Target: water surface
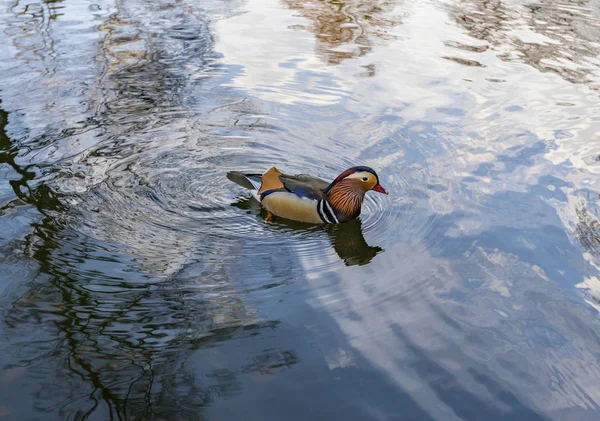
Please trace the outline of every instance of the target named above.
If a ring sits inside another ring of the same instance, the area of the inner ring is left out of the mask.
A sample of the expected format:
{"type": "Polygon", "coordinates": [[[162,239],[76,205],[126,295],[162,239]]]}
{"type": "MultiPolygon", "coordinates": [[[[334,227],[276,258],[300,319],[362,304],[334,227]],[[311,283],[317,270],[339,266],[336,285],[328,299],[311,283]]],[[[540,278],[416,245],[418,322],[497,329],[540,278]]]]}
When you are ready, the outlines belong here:
{"type": "Polygon", "coordinates": [[[232,0],[0,1],[0,420],[43,420],[597,420],[600,415],[600,59],[600,3],[596,1],[409,1],[232,0]],[[334,227],[315,227],[269,218],[247,194],[224,177],[228,170],[264,170],[273,164],[289,173],[310,173],[330,180],[352,164],[375,167],[390,196],[370,194],[359,221],[334,227]]]}

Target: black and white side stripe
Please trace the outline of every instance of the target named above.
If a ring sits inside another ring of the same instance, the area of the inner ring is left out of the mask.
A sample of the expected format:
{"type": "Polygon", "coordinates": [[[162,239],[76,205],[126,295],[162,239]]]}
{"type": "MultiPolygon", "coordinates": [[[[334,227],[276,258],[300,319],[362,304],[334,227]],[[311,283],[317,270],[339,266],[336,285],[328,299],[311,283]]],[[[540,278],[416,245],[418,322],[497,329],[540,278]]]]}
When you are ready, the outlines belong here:
{"type": "Polygon", "coordinates": [[[317,204],[317,211],[319,216],[323,222],[328,223],[333,223],[337,224],[339,221],[330,205],[327,200],[319,200],[317,204]]]}

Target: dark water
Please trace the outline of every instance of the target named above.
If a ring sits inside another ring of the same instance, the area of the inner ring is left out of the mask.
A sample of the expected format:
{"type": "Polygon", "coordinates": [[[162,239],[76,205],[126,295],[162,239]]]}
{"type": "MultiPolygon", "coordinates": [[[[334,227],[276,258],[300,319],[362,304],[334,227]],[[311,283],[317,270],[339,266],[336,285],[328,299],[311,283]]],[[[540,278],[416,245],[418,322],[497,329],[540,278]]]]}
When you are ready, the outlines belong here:
{"type": "Polygon", "coordinates": [[[316,0],[42,1],[1,0],[0,5],[0,420],[594,420],[600,419],[600,1],[328,1],[316,0]],[[376,167],[390,196],[371,195],[358,222],[326,228],[268,220],[247,194],[223,176],[229,170],[263,170],[274,164],[287,172],[306,172],[330,179],[352,164],[376,167]]]}

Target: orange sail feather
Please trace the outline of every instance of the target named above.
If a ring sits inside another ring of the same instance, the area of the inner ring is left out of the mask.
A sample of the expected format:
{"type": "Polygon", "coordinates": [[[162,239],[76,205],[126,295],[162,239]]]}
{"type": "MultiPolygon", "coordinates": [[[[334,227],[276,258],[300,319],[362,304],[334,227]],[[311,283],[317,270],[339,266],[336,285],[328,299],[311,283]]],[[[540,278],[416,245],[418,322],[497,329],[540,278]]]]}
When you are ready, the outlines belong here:
{"type": "Polygon", "coordinates": [[[262,179],[262,183],[260,188],[258,191],[259,195],[266,191],[271,190],[279,189],[285,187],[279,177],[283,174],[277,168],[273,166],[263,174],[262,179]]]}

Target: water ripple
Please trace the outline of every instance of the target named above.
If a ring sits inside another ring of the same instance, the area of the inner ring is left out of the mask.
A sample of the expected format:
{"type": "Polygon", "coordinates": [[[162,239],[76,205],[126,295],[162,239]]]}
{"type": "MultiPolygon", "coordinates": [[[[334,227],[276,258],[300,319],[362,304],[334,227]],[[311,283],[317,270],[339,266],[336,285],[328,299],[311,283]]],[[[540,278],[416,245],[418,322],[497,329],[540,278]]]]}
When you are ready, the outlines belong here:
{"type": "Polygon", "coordinates": [[[45,418],[144,419],[306,419],[310,418],[383,419],[405,414],[409,419],[598,419],[598,382],[599,236],[598,93],[598,7],[592,2],[387,1],[210,0],[89,2],[66,0],[57,2],[16,2],[0,7],[0,215],[0,387],[0,416],[21,420],[45,418]],[[373,166],[390,195],[368,193],[359,219],[345,224],[316,226],[271,217],[242,189],[225,178],[227,170],[262,171],[274,165],[289,174],[308,173],[330,181],[351,165],[373,166]]]}

